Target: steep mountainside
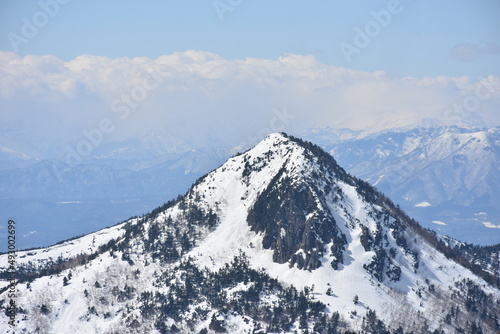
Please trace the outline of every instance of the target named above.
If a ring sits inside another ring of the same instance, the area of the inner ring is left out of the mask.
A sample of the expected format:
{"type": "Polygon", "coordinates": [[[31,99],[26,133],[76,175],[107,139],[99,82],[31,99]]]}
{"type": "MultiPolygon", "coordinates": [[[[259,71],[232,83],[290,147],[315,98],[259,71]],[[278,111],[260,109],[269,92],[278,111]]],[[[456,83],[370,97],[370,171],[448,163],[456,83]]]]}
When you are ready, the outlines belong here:
{"type": "MultiPolygon", "coordinates": [[[[283,134],[272,134],[254,148],[230,159],[220,167],[197,181],[186,194],[140,218],[134,218],[113,227],[44,249],[19,252],[17,260],[16,331],[31,333],[318,333],[337,333],[349,330],[367,333],[493,333],[499,330],[500,281],[495,273],[471,263],[408,217],[389,200],[366,183],[347,174],[330,155],[317,146],[283,134]]],[[[3,280],[0,304],[4,312],[9,304],[8,281],[3,280]]],[[[9,332],[8,318],[0,318],[0,329],[9,332]]],[[[7,262],[6,255],[2,255],[2,264],[7,262]]]]}
{"type": "Polygon", "coordinates": [[[426,226],[463,241],[479,244],[492,244],[500,242],[500,224],[498,207],[500,188],[500,128],[485,129],[452,127],[426,128],[416,128],[372,134],[358,139],[359,134],[351,133],[352,139],[340,139],[338,133],[332,129],[324,129],[311,132],[309,136],[335,156],[338,162],[351,173],[369,182],[398,202],[405,210],[426,226]]]}

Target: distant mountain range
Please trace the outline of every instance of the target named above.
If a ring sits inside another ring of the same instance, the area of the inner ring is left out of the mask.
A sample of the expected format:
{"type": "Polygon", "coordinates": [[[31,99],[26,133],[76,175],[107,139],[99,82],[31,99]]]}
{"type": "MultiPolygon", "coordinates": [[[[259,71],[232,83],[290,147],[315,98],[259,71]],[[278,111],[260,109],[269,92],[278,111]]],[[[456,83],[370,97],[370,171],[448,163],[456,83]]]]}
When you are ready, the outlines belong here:
{"type": "Polygon", "coordinates": [[[0,170],[0,208],[6,215],[6,219],[15,219],[19,221],[19,228],[23,237],[18,242],[19,247],[24,248],[50,244],[77,235],[91,232],[116,223],[130,216],[141,215],[146,212],[153,206],[157,206],[182,193],[200,176],[208,170],[217,167],[224,158],[218,156],[217,150],[199,150],[180,153],[172,153],[144,160],[140,159],[121,160],[113,158],[103,159],[94,158],[74,166],[57,161],[48,160],[24,162],[28,166],[0,170]]]}
{"type": "Polygon", "coordinates": [[[336,130],[327,128],[312,130],[304,137],[319,144],[330,152],[342,166],[352,174],[367,181],[389,196],[407,212],[425,226],[467,242],[486,244],[500,243],[500,128],[489,128],[440,127],[438,128],[415,128],[389,131],[362,136],[358,133],[336,130]],[[341,136],[349,138],[343,140],[341,136]]]}
{"type": "MultiPolygon", "coordinates": [[[[253,148],[228,160],[218,168],[198,179],[186,194],[155,209],[147,214],[79,238],[75,238],[50,247],[18,252],[16,262],[17,274],[15,331],[31,333],[410,333],[493,333],[500,331],[500,274],[498,270],[498,249],[467,246],[452,239],[439,237],[410,218],[387,197],[364,181],[350,175],[326,152],[316,145],[285,134],[271,134],[253,148]]],[[[0,309],[5,314],[10,301],[7,268],[7,253],[0,256],[0,309]]],[[[8,317],[0,317],[0,331],[12,330],[8,317]]]]}
{"type": "MultiPolygon", "coordinates": [[[[234,149],[222,140],[214,140],[209,147],[201,148],[186,140],[159,131],[146,134],[139,134],[124,141],[103,144],[95,149],[82,163],[68,165],[61,155],[62,161],[34,159],[27,155],[8,148],[0,149],[0,208],[7,218],[19,219],[23,237],[19,243],[20,247],[46,246],[59,240],[96,230],[135,215],[141,215],[152,206],[156,206],[182,193],[200,176],[218,166],[235,153],[234,149]]],[[[332,154],[348,172],[374,185],[425,226],[460,240],[478,244],[495,244],[500,242],[500,167],[500,128],[454,127],[440,127],[430,128],[418,127],[372,133],[324,127],[310,130],[300,135],[319,145],[332,154]]]]}

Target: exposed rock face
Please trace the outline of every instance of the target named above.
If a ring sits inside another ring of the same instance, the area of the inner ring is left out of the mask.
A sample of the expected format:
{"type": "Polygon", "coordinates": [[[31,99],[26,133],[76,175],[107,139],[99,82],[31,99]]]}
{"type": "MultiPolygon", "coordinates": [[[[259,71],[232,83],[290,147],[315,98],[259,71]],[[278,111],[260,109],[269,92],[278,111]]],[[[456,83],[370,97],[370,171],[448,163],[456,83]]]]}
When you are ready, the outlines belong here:
{"type": "Polygon", "coordinates": [[[346,242],[346,238],[339,230],[333,218],[322,210],[318,209],[316,190],[306,183],[294,183],[290,177],[281,178],[280,172],[258,199],[249,213],[248,218],[249,223],[255,231],[264,233],[263,248],[274,249],[273,260],[278,263],[284,263],[289,262],[291,267],[296,264],[299,269],[315,270],[321,266],[320,258],[327,252],[326,246],[332,242],[338,250],[336,254],[342,260],[342,251],[346,242]],[[283,202],[283,198],[288,199],[283,202]]]}

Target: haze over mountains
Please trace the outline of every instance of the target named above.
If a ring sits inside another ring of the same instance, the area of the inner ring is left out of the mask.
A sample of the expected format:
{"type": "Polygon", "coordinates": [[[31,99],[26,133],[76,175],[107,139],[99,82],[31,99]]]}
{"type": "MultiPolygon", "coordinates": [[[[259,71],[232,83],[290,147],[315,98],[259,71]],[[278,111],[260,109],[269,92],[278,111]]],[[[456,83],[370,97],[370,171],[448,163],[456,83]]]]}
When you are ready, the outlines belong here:
{"type": "Polygon", "coordinates": [[[304,136],[319,144],[330,152],[342,166],[351,173],[367,181],[389,196],[414,218],[425,226],[464,241],[483,244],[491,244],[500,242],[500,212],[498,208],[500,201],[500,128],[444,126],[435,128],[419,127],[389,130],[360,137],[360,133],[325,128],[312,130],[304,136]]]}
{"type": "MultiPolygon", "coordinates": [[[[498,261],[498,253],[490,253],[482,267],[473,264],[466,253],[449,247],[397,208],[390,200],[366,183],[347,174],[330,155],[317,146],[283,134],[272,134],[252,149],[230,159],[220,167],[199,179],[186,194],[139,218],[134,218],[110,228],[45,249],[19,252],[18,305],[23,306],[18,318],[17,328],[28,332],[115,333],[141,332],[156,333],[180,333],[325,332],[336,333],[347,329],[375,333],[439,332],[492,333],[498,330],[500,325],[497,304],[500,300],[498,261]]],[[[8,329],[6,317],[0,319],[0,328],[8,329]]],[[[6,305],[7,294],[3,289],[1,305],[6,305]]],[[[1,281],[3,288],[9,283],[1,281]]]]}
{"type": "Polygon", "coordinates": [[[56,55],[25,55],[0,51],[0,96],[2,119],[0,126],[0,206],[5,221],[11,218],[19,220],[21,236],[19,246],[23,248],[50,244],[59,240],[95,230],[134,215],[140,215],[185,191],[196,178],[221,164],[236,152],[245,150],[269,133],[285,131],[313,141],[333,152],[348,171],[378,186],[425,225],[469,242],[488,244],[498,243],[498,216],[489,203],[497,197],[484,200],[481,195],[494,193],[498,180],[495,175],[496,143],[489,141],[486,145],[493,150],[487,154],[491,171],[475,170],[472,145],[466,145],[463,152],[454,151],[453,138],[441,138],[442,146],[435,141],[451,125],[457,125],[469,133],[491,129],[499,124],[498,103],[500,95],[498,79],[494,71],[472,77],[413,74],[409,76],[395,76],[383,71],[369,71],[323,63],[311,54],[303,55],[286,52],[271,58],[229,58],[208,51],[188,49],[184,51],[150,57],[115,57],[87,54],[63,59],[56,55]],[[396,183],[389,173],[399,173],[398,164],[416,160],[423,145],[432,144],[437,150],[458,156],[451,162],[457,172],[444,176],[430,166],[444,158],[430,152],[417,164],[419,175],[403,183],[396,183]],[[307,129],[324,125],[335,126],[326,137],[333,140],[317,140],[307,129]],[[350,154],[348,146],[363,147],[363,153],[350,154]],[[390,132],[407,133],[408,141],[401,136],[383,137],[390,132]],[[474,180],[463,180],[459,174],[472,173],[474,180]],[[416,146],[414,154],[408,150],[411,138],[416,146]],[[353,141],[368,139],[368,135],[381,142],[353,141]],[[356,129],[340,131],[344,134],[337,138],[341,127],[356,129]],[[430,141],[417,141],[418,133],[430,141]],[[375,166],[365,161],[377,161],[375,166]]]}
{"type": "MultiPolygon", "coordinates": [[[[3,212],[20,221],[21,237],[19,244],[21,248],[49,245],[60,240],[96,230],[135,215],[140,215],[185,191],[198,177],[218,166],[237,151],[223,140],[206,141],[203,148],[187,140],[163,131],[134,135],[125,141],[105,143],[98,147],[82,163],[68,165],[63,154],[59,160],[34,159],[25,154],[6,147],[0,151],[0,205],[3,212]]],[[[346,129],[316,128],[304,132],[302,136],[328,150],[346,170],[376,186],[424,226],[466,242],[478,244],[497,244],[500,240],[500,214],[498,210],[500,175],[499,167],[500,149],[499,128],[441,126],[432,128],[418,126],[408,128],[366,133],[346,129]]]]}

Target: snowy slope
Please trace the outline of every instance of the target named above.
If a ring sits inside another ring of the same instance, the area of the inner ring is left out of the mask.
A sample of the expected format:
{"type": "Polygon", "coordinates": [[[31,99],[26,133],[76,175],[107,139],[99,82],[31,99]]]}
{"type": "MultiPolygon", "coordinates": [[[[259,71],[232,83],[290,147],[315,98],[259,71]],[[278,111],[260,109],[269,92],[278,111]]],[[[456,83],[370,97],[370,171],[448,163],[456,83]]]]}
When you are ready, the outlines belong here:
{"type": "MultiPolygon", "coordinates": [[[[313,145],[282,134],[272,134],[252,149],[230,159],[220,167],[197,181],[185,196],[156,209],[152,213],[99,232],[45,249],[18,253],[19,272],[29,277],[18,284],[16,302],[19,306],[17,330],[32,333],[123,333],[134,332],[163,333],[179,331],[183,333],[216,332],[242,333],[263,332],[321,332],[331,328],[380,333],[401,330],[423,333],[439,330],[452,334],[459,328],[469,331],[472,326],[480,326],[485,333],[494,332],[500,315],[495,305],[500,299],[500,290],[483,279],[498,281],[465,262],[455,263],[456,254],[396,208],[390,201],[367,184],[348,175],[329,155],[313,145]]],[[[0,328],[4,333],[11,329],[4,318],[0,318],[0,328]]],[[[7,306],[8,296],[3,291],[0,300],[7,306]]],[[[0,265],[6,264],[6,255],[2,255],[0,265]]]]}
{"type": "Polygon", "coordinates": [[[361,137],[353,133],[353,138],[345,140],[335,139],[338,131],[331,129],[311,130],[307,137],[326,149],[351,173],[367,181],[388,195],[425,226],[460,240],[478,244],[494,244],[500,242],[500,229],[495,227],[500,224],[498,207],[500,186],[500,128],[470,128],[450,126],[451,127],[423,128],[419,127],[381,132],[361,137]]]}
{"type": "MultiPolygon", "coordinates": [[[[402,321],[409,310],[424,312],[438,307],[439,300],[422,301],[417,295],[419,290],[437,282],[445,286],[453,286],[454,280],[475,279],[475,275],[467,271],[437,252],[421,238],[417,238],[411,242],[415,250],[421,254],[418,272],[414,268],[414,259],[402,253],[395,255],[403,271],[401,281],[383,286],[378,285],[362,267],[370,263],[374,253],[365,251],[360,241],[361,230],[360,225],[367,226],[374,234],[378,226],[370,212],[381,209],[363,201],[354,186],[335,180],[340,185],[343,201],[339,203],[329,203],[329,208],[336,221],[348,238],[348,263],[340,270],[335,270],[324,261],[325,265],[312,272],[300,270],[287,264],[276,264],[272,259],[272,251],[262,248],[262,236],[251,231],[244,217],[245,213],[270,180],[282,168],[286,168],[286,175],[295,174],[300,178],[316,172],[319,167],[313,164],[304,157],[304,148],[285,145],[289,141],[279,135],[272,135],[248,153],[230,160],[223,168],[212,173],[207,177],[212,181],[203,187],[199,186],[194,190],[200,193],[207,193],[209,188],[216,183],[218,191],[211,191],[207,202],[208,206],[226,201],[226,209],[221,210],[222,224],[199,246],[192,251],[202,265],[215,269],[229,262],[231,256],[240,249],[249,255],[253,266],[257,268],[262,267],[273,276],[301,288],[314,285],[318,294],[317,298],[328,305],[331,311],[337,310],[348,319],[352,311],[363,312],[368,307],[385,316],[384,320],[389,321],[395,317],[402,321]],[[253,161],[270,149],[273,156],[280,159],[271,160],[264,169],[251,176],[248,187],[241,181],[241,167],[245,161],[253,161]],[[357,294],[364,305],[353,305],[353,299],[357,294]],[[332,288],[332,296],[328,296],[324,293],[328,288],[332,288]],[[406,308],[400,309],[402,303],[406,308]],[[424,283],[427,278],[430,283],[424,283]]],[[[392,238],[387,242],[397,249],[396,241],[392,238]]],[[[332,254],[326,253],[326,260],[332,254]]],[[[498,297],[498,291],[490,290],[495,292],[498,297]]]]}

